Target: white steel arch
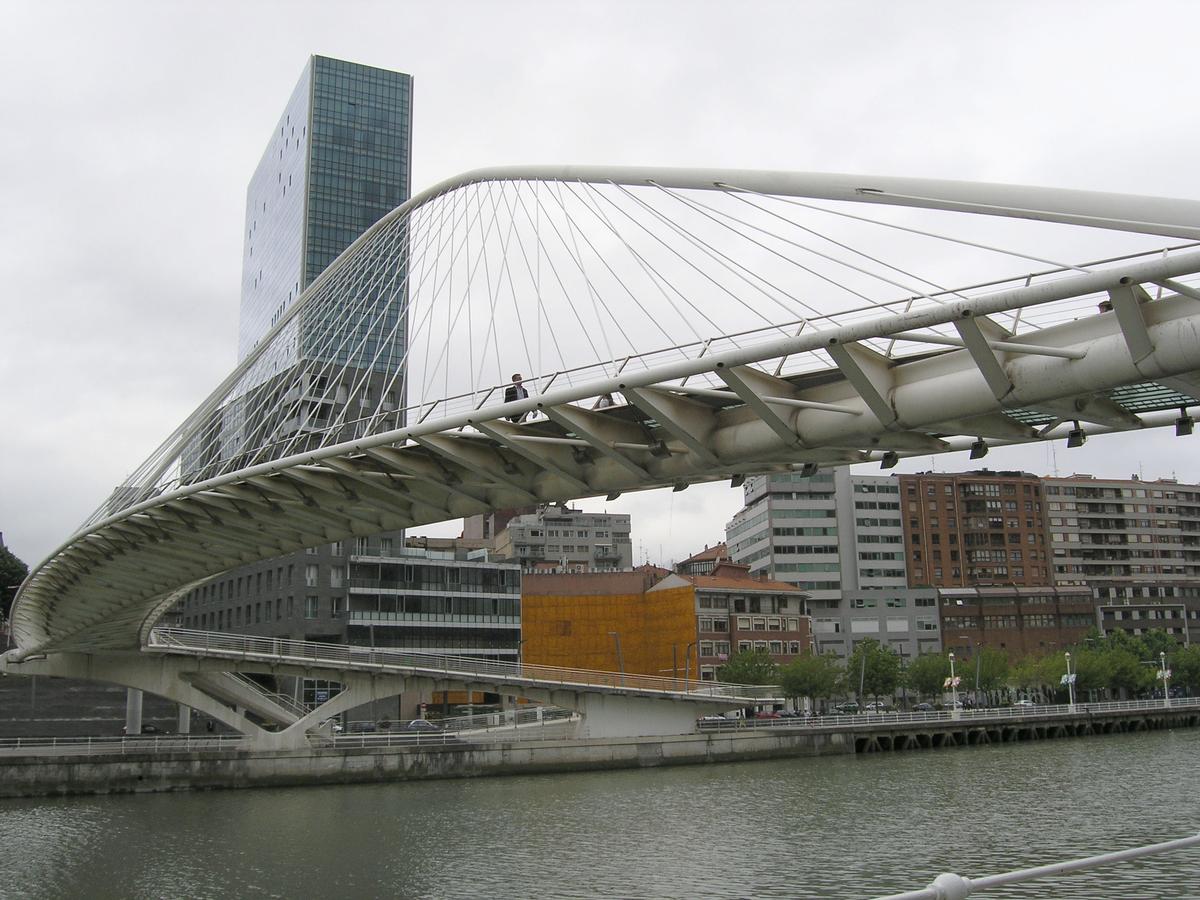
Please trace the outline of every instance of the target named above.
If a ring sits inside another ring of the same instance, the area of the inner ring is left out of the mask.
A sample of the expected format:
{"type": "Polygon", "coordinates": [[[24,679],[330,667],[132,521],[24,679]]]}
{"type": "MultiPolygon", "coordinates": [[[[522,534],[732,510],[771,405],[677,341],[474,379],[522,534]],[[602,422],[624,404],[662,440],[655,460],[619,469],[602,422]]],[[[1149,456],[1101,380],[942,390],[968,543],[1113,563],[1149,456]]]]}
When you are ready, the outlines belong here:
{"type": "Polygon", "coordinates": [[[14,606],[12,663],[31,654],[136,650],[159,617],[189,588],[228,568],[321,543],[512,506],[779,471],[963,449],[980,440],[998,443],[1052,439],[1077,426],[1094,433],[1170,424],[1200,397],[1200,292],[1190,281],[1200,270],[1200,237],[1200,204],[1192,201],[933,180],[775,172],[520,167],[471,172],[421,193],[363,234],[296,302],[257,349],[82,528],[31,573],[14,606]],[[833,260],[853,276],[816,272],[824,284],[867,300],[829,315],[780,274],[818,271],[797,235],[813,229],[783,219],[789,197],[938,210],[1173,238],[1171,246],[1083,263],[1049,264],[1019,278],[984,278],[971,287],[896,292],[910,273],[864,253],[833,260]],[[505,402],[502,379],[480,375],[518,335],[530,356],[579,332],[596,348],[621,341],[621,316],[669,309],[716,325],[718,313],[697,304],[703,293],[742,316],[799,303],[809,313],[680,343],[537,371],[532,397],[505,402]],[[567,298],[568,318],[547,329],[553,290],[567,298]],[[424,338],[429,348],[420,384],[408,357],[424,338]],[[891,286],[877,301],[862,285],[869,274],[891,286]],[[501,310],[510,300],[519,322],[504,339],[501,310]],[[459,393],[436,390],[467,370],[459,393]],[[430,337],[437,316],[445,316],[444,343],[430,337]],[[618,293],[626,304],[618,315],[606,302],[618,293]],[[401,328],[405,340],[382,350],[401,328]]]}

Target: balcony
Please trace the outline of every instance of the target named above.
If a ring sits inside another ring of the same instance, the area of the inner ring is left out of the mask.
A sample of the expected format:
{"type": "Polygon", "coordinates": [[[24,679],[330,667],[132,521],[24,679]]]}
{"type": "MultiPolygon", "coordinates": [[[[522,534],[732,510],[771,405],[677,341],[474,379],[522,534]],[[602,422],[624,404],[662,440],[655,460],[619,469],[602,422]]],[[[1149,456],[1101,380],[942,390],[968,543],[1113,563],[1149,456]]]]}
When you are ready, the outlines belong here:
{"type": "Polygon", "coordinates": [[[483,627],[503,629],[521,629],[520,616],[455,615],[450,614],[412,613],[353,610],[340,612],[337,617],[347,620],[348,625],[365,626],[419,626],[446,628],[478,628],[483,627]]]}

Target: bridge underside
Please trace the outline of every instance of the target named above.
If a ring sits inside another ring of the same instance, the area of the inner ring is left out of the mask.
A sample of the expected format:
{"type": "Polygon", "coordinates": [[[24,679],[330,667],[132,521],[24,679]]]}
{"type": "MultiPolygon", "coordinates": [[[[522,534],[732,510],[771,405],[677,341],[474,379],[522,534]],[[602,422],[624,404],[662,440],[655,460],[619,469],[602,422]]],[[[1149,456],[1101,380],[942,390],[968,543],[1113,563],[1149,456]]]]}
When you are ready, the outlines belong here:
{"type": "Polygon", "coordinates": [[[105,682],[156,695],[195,710],[246,736],[254,749],[304,748],[327,720],[364,705],[405,695],[427,701],[436,693],[457,691],[496,694],[575,711],[582,717],[572,736],[582,738],[613,738],[694,733],[698,716],[726,712],[761,700],[750,698],[708,697],[680,692],[651,691],[596,685],[566,685],[517,676],[494,678],[418,670],[400,671],[384,664],[363,663],[332,666],[262,659],[146,652],[112,653],[57,653],[16,663],[0,658],[0,672],[29,676],[37,675],[105,682]],[[280,678],[313,678],[340,683],[342,690],[309,710],[267,689],[247,675],[269,676],[270,682],[280,678]]]}
{"type": "MultiPolygon", "coordinates": [[[[963,449],[978,441],[996,445],[1057,438],[1073,427],[1095,434],[1172,423],[1200,391],[1200,301],[1178,294],[1152,302],[1145,290],[1113,273],[1107,290],[1114,310],[1029,335],[1015,352],[1006,349],[989,317],[969,307],[948,311],[966,346],[888,363],[849,334],[825,336],[823,350],[839,363],[836,371],[783,379],[768,374],[772,356],[751,365],[712,357],[707,363],[726,386],[723,390],[689,389],[677,372],[641,373],[595,385],[592,392],[624,397],[622,404],[594,411],[569,392],[484,409],[426,428],[417,427],[267,464],[185,488],[95,526],[42,567],[23,591],[24,602],[17,632],[23,649],[126,650],[140,646],[147,630],[182,594],[216,572],[315,545],[510,507],[745,476],[757,472],[793,470],[963,449]]],[[[925,324],[904,321],[873,329],[894,336],[925,324]]]]}
{"type": "MultiPolygon", "coordinates": [[[[13,606],[14,661],[33,654],[137,651],[156,622],[187,590],[231,568],[326,543],[512,507],[716,480],[853,463],[1033,441],[1187,422],[1200,394],[1200,292],[1185,279],[1200,273],[1200,252],[1188,245],[1081,266],[1064,265],[1021,278],[880,301],[850,310],[721,334],[697,343],[604,359],[540,376],[531,395],[498,402],[504,387],[473,380],[464,393],[397,409],[389,384],[408,391],[409,360],[390,356],[402,324],[415,348],[420,324],[434,317],[451,320],[432,373],[449,385],[452,368],[482,372],[475,358],[458,359],[481,335],[453,330],[481,307],[455,306],[440,288],[423,294],[417,277],[424,252],[437,275],[457,264],[464,279],[487,280],[488,340],[499,363],[498,302],[516,298],[515,265],[529,256],[502,228],[464,232],[496,253],[479,258],[440,245],[441,223],[425,224],[417,215],[443,201],[453,231],[459,196],[501,183],[545,177],[518,170],[470,176],[415,198],[362,236],[289,310],[258,348],[74,537],[32,572],[13,606]],[[280,373],[281,354],[297,352],[297,333],[310,359],[280,373]],[[378,385],[362,374],[385,359],[391,367],[378,385]],[[369,347],[378,348],[362,369],[349,364],[369,347]]],[[[559,196],[584,184],[663,194],[705,219],[680,241],[672,220],[658,222],[678,255],[703,249],[703,277],[688,279],[701,262],[675,257],[678,285],[666,283],[650,252],[667,238],[646,236],[615,275],[607,251],[579,249],[588,235],[571,229],[557,234],[570,265],[592,264],[587,277],[570,283],[567,265],[554,270],[578,331],[588,331],[576,305],[598,301],[606,283],[643,313],[647,304],[631,289],[633,274],[654,270],[642,289],[665,297],[657,317],[708,290],[710,302],[758,313],[743,295],[754,285],[761,305],[781,294],[752,268],[778,276],[764,261],[797,243],[787,233],[768,249],[760,229],[729,215],[743,258],[713,250],[709,207],[674,193],[685,188],[727,196],[733,205],[782,194],[1013,217],[1196,240],[1200,205],[1191,202],[944,182],[811,176],[782,173],[619,172],[563,170],[559,196]],[[716,281],[733,271],[738,291],[716,281]]],[[[538,318],[543,314],[548,273],[525,280],[538,318]]],[[[608,243],[630,249],[629,229],[608,243]]],[[[789,259],[788,274],[812,268],[789,259]]]]}

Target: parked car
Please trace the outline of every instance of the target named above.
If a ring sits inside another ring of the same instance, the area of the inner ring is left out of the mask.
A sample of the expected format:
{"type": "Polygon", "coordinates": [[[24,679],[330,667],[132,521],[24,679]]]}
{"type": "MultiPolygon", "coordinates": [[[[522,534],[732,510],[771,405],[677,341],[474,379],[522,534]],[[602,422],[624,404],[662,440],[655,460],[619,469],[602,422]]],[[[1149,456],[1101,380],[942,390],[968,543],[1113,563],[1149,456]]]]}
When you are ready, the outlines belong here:
{"type": "Polygon", "coordinates": [[[1034,701],[1027,699],[1020,699],[1013,703],[1014,708],[1029,708],[1037,705],[1034,701]]]}
{"type": "Polygon", "coordinates": [[[855,714],[860,711],[860,707],[858,703],[854,701],[848,701],[833,707],[837,712],[845,714],[855,714]]]}
{"type": "Polygon", "coordinates": [[[398,730],[408,733],[424,733],[431,734],[444,732],[442,727],[431,721],[424,719],[415,719],[403,724],[398,730]]]}
{"type": "Polygon", "coordinates": [[[916,704],[912,707],[912,711],[917,712],[925,712],[934,711],[935,707],[931,703],[925,702],[921,702],[916,704]]]}
{"type": "Polygon", "coordinates": [[[866,712],[886,712],[892,710],[892,707],[883,701],[873,701],[866,704],[864,708],[866,712]]]}
{"type": "Polygon", "coordinates": [[[374,733],[377,729],[376,723],[372,721],[356,721],[350,723],[348,729],[349,733],[374,733]]]}
{"type": "Polygon", "coordinates": [[[755,716],[756,719],[777,719],[781,717],[779,712],[768,710],[764,710],[756,713],[755,716]]]}

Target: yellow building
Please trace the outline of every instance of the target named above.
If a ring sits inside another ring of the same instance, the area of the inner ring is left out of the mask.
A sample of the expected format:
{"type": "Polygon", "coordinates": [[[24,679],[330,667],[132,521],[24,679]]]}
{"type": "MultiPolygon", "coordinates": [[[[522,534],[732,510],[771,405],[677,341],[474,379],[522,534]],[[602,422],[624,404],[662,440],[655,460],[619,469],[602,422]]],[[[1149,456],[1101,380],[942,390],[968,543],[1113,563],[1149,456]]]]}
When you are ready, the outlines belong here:
{"type": "Polygon", "coordinates": [[[632,571],[570,574],[525,574],[522,580],[522,657],[523,663],[662,676],[682,676],[689,645],[696,641],[696,618],[692,585],[647,593],[648,589],[671,573],[666,570],[648,565],[632,571]]]}

